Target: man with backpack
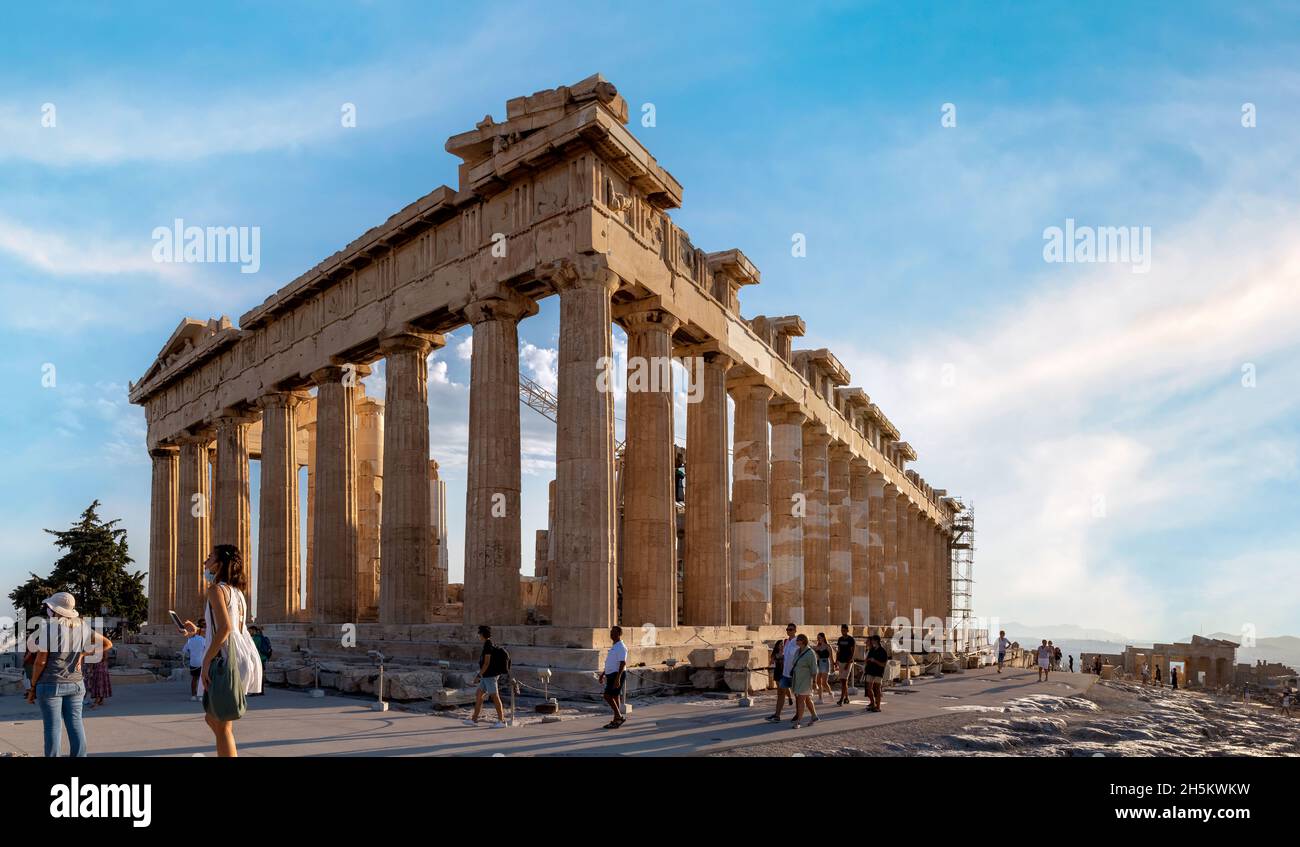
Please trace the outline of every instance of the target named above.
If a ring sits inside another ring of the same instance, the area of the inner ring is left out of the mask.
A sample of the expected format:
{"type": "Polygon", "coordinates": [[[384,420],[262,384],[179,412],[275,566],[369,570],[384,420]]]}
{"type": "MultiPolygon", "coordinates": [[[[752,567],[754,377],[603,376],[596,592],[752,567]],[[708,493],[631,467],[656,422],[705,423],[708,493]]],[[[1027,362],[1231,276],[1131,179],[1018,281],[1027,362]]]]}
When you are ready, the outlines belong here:
{"type": "Polygon", "coordinates": [[[507,674],[509,667],[509,654],[505,649],[494,645],[491,639],[491,627],[481,624],[478,628],[478,633],[483,642],[479,671],[476,677],[478,688],[472,717],[465,722],[469,725],[475,725],[479,722],[485,696],[490,697],[495,708],[497,716],[497,722],[493,724],[493,728],[503,728],[507,726],[499,690],[499,678],[507,674]]]}

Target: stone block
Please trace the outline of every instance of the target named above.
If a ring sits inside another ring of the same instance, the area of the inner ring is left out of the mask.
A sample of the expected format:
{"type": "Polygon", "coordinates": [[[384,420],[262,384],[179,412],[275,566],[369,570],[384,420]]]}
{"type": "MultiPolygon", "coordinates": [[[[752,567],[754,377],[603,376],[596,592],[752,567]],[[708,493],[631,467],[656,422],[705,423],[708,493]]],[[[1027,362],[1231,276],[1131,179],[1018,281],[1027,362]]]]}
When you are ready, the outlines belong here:
{"type": "Polygon", "coordinates": [[[346,667],[338,672],[336,682],[337,689],[344,693],[357,693],[363,691],[363,685],[373,676],[377,676],[377,671],[366,667],[346,667]]]}
{"type": "Polygon", "coordinates": [[[448,708],[456,706],[473,704],[476,698],[476,688],[444,688],[434,692],[432,698],[434,707],[448,708]]]}
{"type": "Polygon", "coordinates": [[[723,686],[723,671],[713,668],[705,668],[695,670],[690,679],[692,687],[698,690],[717,690],[723,686]]]}
{"type": "Polygon", "coordinates": [[[385,673],[385,698],[400,701],[423,700],[432,698],[436,692],[444,691],[443,675],[437,671],[417,670],[391,674],[385,673]]]}

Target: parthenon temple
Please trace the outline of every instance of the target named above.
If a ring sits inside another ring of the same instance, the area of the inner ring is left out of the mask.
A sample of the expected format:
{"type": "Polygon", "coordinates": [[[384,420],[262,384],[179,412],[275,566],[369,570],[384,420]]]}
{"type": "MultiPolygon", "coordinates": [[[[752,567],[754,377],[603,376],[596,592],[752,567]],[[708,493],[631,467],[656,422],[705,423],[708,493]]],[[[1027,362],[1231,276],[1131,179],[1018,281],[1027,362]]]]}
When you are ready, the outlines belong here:
{"type": "Polygon", "coordinates": [[[660,645],[679,644],[708,629],[710,643],[760,639],[789,620],[838,633],[838,625],[891,628],[898,617],[952,618],[950,544],[960,503],[907,467],[918,454],[829,349],[797,349],[807,326],[798,315],[742,317],[742,289],[760,283],[760,272],[739,249],[701,250],[671,218],[684,189],[628,130],[628,104],[611,83],[599,76],[507,101],[504,122],[488,117],[445,143],[461,161],[457,188],[439,186],[268,297],[238,319],[184,320],[129,395],[145,409],[153,468],[149,571],[150,624],[166,625],[168,608],[190,618],[200,613],[203,561],[214,543],[236,543],[255,567],[255,619],[305,643],[344,623],[358,623],[365,642],[471,643],[475,624],[499,626],[508,644],[600,648],[609,624],[656,629],[660,645]],[[524,547],[521,520],[519,325],[552,293],[560,298],[555,468],[549,528],[524,547]],[[443,445],[431,444],[427,361],[451,331],[472,327],[463,597],[448,581],[446,495],[435,462],[443,445]],[[629,360],[689,360],[693,401],[686,408],[684,490],[678,490],[672,386],[627,391],[624,443],[616,450],[613,393],[607,388],[615,323],[627,333],[629,360]],[[366,397],[361,380],[380,358],[386,363],[382,399],[366,397]],[[250,464],[261,462],[257,515],[251,514],[250,464]],[[300,515],[300,470],[306,467],[308,508],[300,515]],[[525,549],[537,559],[533,576],[522,576],[525,549]]]}

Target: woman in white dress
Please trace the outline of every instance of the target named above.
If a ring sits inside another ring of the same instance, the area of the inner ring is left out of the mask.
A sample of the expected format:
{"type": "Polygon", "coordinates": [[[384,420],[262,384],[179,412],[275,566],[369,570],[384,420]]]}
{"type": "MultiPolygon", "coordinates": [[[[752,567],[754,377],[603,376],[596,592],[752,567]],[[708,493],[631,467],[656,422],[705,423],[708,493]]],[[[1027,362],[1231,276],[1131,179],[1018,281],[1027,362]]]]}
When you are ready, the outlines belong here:
{"type": "MultiPolygon", "coordinates": [[[[207,582],[205,594],[205,615],[208,645],[202,661],[201,682],[205,693],[211,686],[210,667],[213,660],[220,653],[227,662],[233,659],[225,655],[228,639],[233,641],[240,682],[245,694],[262,692],[262,667],[255,645],[247,628],[247,604],[244,593],[248,583],[248,577],[239,549],[233,545],[217,544],[204,564],[204,577],[207,582]]],[[[214,733],[218,757],[236,757],[237,752],[233,731],[233,721],[218,719],[205,709],[205,720],[214,733]]],[[[186,635],[193,635],[198,629],[191,621],[185,621],[186,635]]]]}

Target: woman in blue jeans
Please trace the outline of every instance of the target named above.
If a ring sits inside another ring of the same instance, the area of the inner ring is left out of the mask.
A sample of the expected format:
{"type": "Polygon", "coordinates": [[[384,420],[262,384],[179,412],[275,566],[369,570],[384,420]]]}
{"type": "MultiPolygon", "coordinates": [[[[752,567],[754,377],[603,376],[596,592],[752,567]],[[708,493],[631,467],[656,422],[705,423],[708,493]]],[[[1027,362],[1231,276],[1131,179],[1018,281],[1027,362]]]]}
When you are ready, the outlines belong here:
{"type": "Polygon", "coordinates": [[[27,694],[28,703],[39,703],[44,727],[44,753],[46,757],[58,757],[61,744],[61,729],[66,727],[72,757],[86,756],[85,735],[81,717],[85,688],[82,672],[82,656],[89,656],[90,661],[101,661],[112,643],[83,620],[75,609],[75,599],[67,591],[51,595],[43,604],[46,619],[29,640],[29,646],[36,655],[32,675],[32,685],[27,694]]]}

